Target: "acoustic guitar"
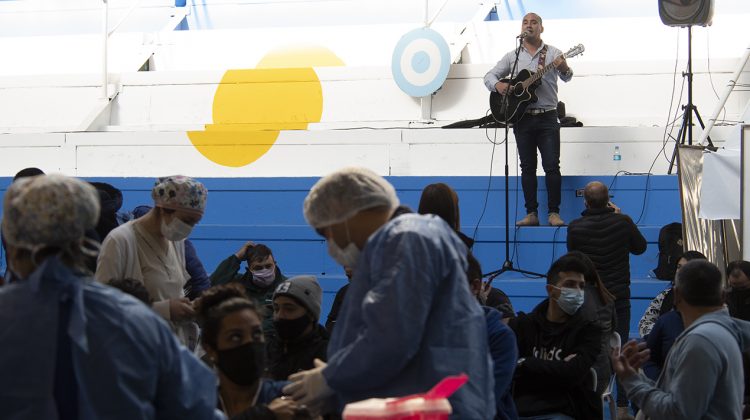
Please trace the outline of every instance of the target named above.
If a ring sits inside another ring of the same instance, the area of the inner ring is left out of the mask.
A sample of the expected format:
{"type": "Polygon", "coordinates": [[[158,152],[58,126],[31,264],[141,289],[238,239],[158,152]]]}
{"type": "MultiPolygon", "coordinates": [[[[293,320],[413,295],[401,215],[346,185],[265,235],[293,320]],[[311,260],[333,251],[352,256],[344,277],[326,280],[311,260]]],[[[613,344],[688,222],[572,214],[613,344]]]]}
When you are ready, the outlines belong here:
{"type": "MultiPolygon", "coordinates": [[[[490,93],[490,107],[492,115],[497,122],[504,123],[514,123],[521,119],[528,105],[537,101],[537,97],[534,92],[541,83],[541,78],[549,71],[554,68],[553,61],[537,72],[531,72],[526,69],[521,70],[514,79],[502,79],[501,82],[510,84],[508,89],[507,100],[495,90],[490,93]]],[[[567,59],[583,53],[585,49],[581,43],[561,55],[567,59]]]]}

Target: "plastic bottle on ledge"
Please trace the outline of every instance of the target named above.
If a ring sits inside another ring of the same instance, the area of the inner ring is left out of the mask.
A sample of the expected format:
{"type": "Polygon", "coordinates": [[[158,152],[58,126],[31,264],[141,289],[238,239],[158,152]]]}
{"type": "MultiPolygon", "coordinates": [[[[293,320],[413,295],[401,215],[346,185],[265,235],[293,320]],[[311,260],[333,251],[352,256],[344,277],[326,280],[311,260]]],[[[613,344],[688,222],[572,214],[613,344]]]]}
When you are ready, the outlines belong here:
{"type": "Polygon", "coordinates": [[[614,151],[613,157],[613,161],[621,161],[622,159],[619,146],[616,145],[614,151]]]}

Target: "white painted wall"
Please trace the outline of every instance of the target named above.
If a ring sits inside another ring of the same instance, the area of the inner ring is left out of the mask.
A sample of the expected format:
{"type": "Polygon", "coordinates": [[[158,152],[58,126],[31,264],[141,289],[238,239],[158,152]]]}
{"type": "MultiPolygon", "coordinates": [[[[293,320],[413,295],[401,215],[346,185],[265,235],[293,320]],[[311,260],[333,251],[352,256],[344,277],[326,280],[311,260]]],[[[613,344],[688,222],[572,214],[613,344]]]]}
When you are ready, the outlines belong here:
{"type": "MultiPolygon", "coordinates": [[[[613,67],[621,69],[622,73],[609,73],[606,63],[575,62],[576,75],[571,83],[560,83],[559,98],[566,103],[567,112],[588,126],[664,126],[668,120],[673,82],[677,83],[672,115],[679,110],[678,104],[687,102],[685,96],[678,102],[682,78],[673,74],[673,65],[663,61],[642,62],[636,67],[632,63],[618,62],[608,63],[613,67]]],[[[211,111],[214,94],[223,73],[216,71],[197,72],[151,72],[123,73],[111,81],[119,87],[120,93],[113,103],[109,130],[143,130],[147,129],[194,130],[212,122],[211,111]]],[[[388,68],[323,67],[315,69],[323,87],[323,114],[320,124],[312,124],[311,129],[350,127],[406,127],[421,116],[419,101],[402,93],[393,81],[388,68]]],[[[65,76],[38,78],[0,78],[0,130],[4,132],[80,131],[80,123],[98,104],[100,76],[92,74],[87,76],[65,76]]],[[[488,110],[488,93],[482,82],[487,65],[454,65],[444,86],[433,98],[433,116],[438,126],[460,120],[482,118],[488,110]]],[[[717,59],[712,62],[712,75],[697,70],[694,80],[694,101],[705,119],[718,102],[709,79],[720,92],[733,71],[738,59],[717,59]]],[[[726,105],[726,120],[738,120],[750,98],[750,91],[735,91],[726,105]]],[[[750,83],[750,72],[744,71],[740,83],[750,83]]]]}
{"type": "MultiPolygon", "coordinates": [[[[213,163],[201,155],[192,145],[184,132],[161,132],[155,131],[41,134],[0,134],[0,176],[11,176],[24,167],[37,166],[48,172],[60,172],[77,176],[153,177],[169,173],[186,173],[198,177],[263,177],[322,176],[337,168],[350,165],[366,166],[383,175],[408,176],[483,176],[489,175],[492,156],[492,145],[487,138],[496,136],[494,130],[425,128],[418,129],[283,131],[273,147],[255,163],[239,168],[230,168],[213,163]]],[[[563,175],[586,175],[613,174],[621,170],[632,172],[647,172],[662,148],[663,129],[656,127],[584,127],[562,129],[561,166],[563,175]],[[611,160],[615,144],[621,148],[622,160],[618,162],[611,160]]],[[[492,175],[501,176],[504,170],[504,145],[495,147],[492,175]]],[[[740,132],[734,127],[717,127],[712,134],[713,140],[719,144],[740,132]]],[[[517,175],[516,145],[511,131],[509,149],[510,175],[517,175]]],[[[658,157],[651,173],[665,174],[669,162],[664,157],[658,157]]],[[[672,154],[673,142],[663,150],[668,157],[672,154]]],[[[503,139],[503,130],[496,132],[498,143],[503,139]]]]}

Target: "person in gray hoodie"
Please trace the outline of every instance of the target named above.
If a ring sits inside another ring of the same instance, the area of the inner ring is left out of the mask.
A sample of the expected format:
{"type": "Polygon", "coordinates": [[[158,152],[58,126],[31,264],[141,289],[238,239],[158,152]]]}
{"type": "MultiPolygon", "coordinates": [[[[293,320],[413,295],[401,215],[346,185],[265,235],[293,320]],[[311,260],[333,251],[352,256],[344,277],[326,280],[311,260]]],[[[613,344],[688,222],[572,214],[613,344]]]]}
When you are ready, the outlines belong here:
{"type": "Polygon", "coordinates": [[[677,339],[672,348],[661,375],[656,383],[637,371],[649,357],[644,343],[638,345],[634,340],[627,343],[619,354],[615,351],[612,355],[613,368],[626,389],[629,399],[642,409],[643,416],[654,419],[741,419],[744,382],[741,352],[750,350],[750,322],[731,318],[724,304],[724,294],[721,273],[716,266],[705,260],[693,260],[683,266],[677,276],[674,288],[674,305],[682,314],[685,330],[677,339]]]}

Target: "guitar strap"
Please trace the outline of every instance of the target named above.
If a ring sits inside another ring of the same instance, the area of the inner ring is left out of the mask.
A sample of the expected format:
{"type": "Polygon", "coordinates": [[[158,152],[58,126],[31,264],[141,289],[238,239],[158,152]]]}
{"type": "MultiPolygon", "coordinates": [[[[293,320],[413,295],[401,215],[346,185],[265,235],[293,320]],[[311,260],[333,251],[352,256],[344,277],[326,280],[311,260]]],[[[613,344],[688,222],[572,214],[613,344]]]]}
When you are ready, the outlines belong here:
{"type": "Polygon", "coordinates": [[[542,70],[545,66],[546,57],[547,49],[547,45],[545,45],[542,49],[540,53],[537,65],[537,71],[538,71],[542,70]]]}

